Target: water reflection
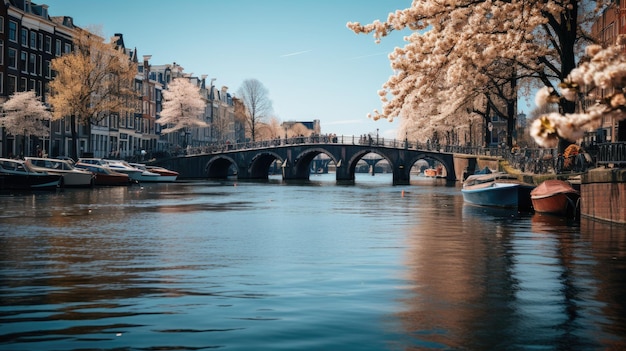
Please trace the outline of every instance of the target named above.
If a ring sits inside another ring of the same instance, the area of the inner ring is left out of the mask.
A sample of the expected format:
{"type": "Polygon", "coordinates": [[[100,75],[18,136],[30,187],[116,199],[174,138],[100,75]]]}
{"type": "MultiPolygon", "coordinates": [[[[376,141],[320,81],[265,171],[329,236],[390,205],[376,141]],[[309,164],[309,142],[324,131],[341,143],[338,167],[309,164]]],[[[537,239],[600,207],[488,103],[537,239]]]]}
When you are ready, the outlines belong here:
{"type": "Polygon", "coordinates": [[[423,347],[463,349],[498,349],[498,344],[515,336],[514,295],[517,283],[512,277],[511,231],[507,223],[515,213],[463,205],[458,198],[455,206],[441,207],[435,201],[425,206],[433,206],[433,212],[409,233],[407,265],[410,269],[410,281],[414,282],[412,297],[406,301],[407,309],[400,315],[407,331],[413,331],[423,347]]]}
{"type": "Polygon", "coordinates": [[[403,322],[407,333],[412,333],[422,348],[503,349],[516,345],[522,348],[552,346],[557,348],[580,350],[603,348],[626,348],[623,338],[614,336],[625,336],[624,321],[625,289],[624,281],[616,276],[624,273],[625,232],[623,227],[606,228],[603,224],[584,219],[579,225],[563,218],[538,215],[522,214],[512,211],[479,207],[467,205],[443,208],[432,202],[424,205],[437,208],[408,233],[407,267],[410,267],[408,280],[413,282],[411,297],[404,301],[407,307],[399,316],[403,322]],[[593,252],[609,250],[612,257],[589,257],[589,245],[596,246],[593,252]],[[528,226],[521,224],[530,217],[528,226]],[[617,257],[622,257],[622,262],[618,264],[617,257]],[[610,320],[621,320],[617,324],[610,320]]]}
{"type": "Polygon", "coordinates": [[[74,349],[174,349],[187,350],[209,348],[247,349],[368,350],[395,349],[626,349],[626,261],[626,230],[582,218],[579,224],[561,218],[465,205],[457,188],[434,183],[401,187],[378,184],[370,178],[362,185],[343,187],[322,181],[309,184],[274,184],[196,183],[59,192],[53,194],[3,198],[0,205],[0,345],[13,349],[69,350],[74,349]]]}
{"type": "Polygon", "coordinates": [[[601,331],[602,339],[607,349],[626,349],[626,340],[614,336],[626,336],[626,285],[623,280],[626,275],[626,230],[625,226],[612,225],[582,217],[580,224],[580,232],[581,240],[587,247],[584,253],[589,261],[589,273],[595,280],[588,282],[595,284],[587,302],[594,315],[597,327],[601,331]],[[599,303],[593,304],[593,300],[599,303]]]}

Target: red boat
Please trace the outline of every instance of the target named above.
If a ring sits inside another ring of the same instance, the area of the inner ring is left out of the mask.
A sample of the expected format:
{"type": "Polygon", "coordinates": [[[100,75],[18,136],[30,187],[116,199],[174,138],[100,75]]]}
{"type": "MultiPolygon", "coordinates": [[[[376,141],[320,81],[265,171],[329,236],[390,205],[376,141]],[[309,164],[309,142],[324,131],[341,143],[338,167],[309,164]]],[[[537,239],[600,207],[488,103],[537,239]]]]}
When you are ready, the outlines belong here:
{"type": "Polygon", "coordinates": [[[105,185],[109,186],[124,185],[129,185],[133,183],[133,180],[128,175],[124,173],[116,172],[105,166],[92,164],[82,163],[78,162],[74,167],[87,170],[91,172],[95,175],[94,184],[97,185],[105,185]]]}
{"type": "Polygon", "coordinates": [[[531,199],[535,212],[565,216],[569,216],[576,217],[579,210],[580,193],[575,189],[568,182],[555,179],[545,181],[530,192],[531,199]]]}

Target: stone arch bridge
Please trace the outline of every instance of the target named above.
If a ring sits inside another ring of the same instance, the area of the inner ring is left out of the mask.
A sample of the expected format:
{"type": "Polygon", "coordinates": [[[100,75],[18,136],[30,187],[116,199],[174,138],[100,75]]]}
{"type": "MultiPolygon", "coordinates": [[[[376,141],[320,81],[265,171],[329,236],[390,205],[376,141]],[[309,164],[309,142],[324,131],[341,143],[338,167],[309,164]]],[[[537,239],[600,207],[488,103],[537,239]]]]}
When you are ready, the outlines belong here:
{"type": "Polygon", "coordinates": [[[369,153],[375,153],[387,161],[393,171],[393,185],[409,184],[411,167],[419,160],[425,159],[438,161],[445,169],[445,179],[452,181],[463,178],[461,173],[471,166],[467,161],[459,163],[451,153],[414,149],[409,148],[405,142],[394,141],[393,143],[371,144],[348,144],[331,142],[303,143],[279,143],[275,145],[270,143],[260,147],[236,148],[228,149],[217,152],[203,153],[163,159],[150,163],[178,171],[181,179],[226,179],[234,167],[238,180],[267,180],[271,165],[275,161],[280,161],[283,180],[309,180],[310,166],[314,158],[322,153],[326,155],[336,164],[336,179],[338,183],[353,183],[355,179],[355,169],[359,160],[369,153]],[[458,172],[456,168],[460,168],[461,176],[458,172]]]}

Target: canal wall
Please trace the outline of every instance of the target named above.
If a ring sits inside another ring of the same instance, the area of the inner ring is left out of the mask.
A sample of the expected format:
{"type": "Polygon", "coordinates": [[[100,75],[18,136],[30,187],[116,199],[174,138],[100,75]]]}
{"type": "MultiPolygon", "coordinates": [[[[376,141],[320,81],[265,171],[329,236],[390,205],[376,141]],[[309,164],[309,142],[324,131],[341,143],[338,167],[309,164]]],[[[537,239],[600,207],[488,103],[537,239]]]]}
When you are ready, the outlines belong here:
{"type": "Polygon", "coordinates": [[[626,169],[617,168],[613,169],[596,168],[589,171],[581,175],[581,216],[584,216],[599,220],[622,224],[626,224],[626,169]]]}

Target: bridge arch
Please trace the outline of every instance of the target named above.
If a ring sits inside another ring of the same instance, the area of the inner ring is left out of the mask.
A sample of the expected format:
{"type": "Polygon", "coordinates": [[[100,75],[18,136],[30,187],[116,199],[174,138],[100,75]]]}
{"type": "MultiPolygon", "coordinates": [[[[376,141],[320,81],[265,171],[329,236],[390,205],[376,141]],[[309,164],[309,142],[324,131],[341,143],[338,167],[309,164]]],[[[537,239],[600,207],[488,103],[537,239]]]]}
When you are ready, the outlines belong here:
{"type": "Polygon", "coordinates": [[[452,174],[454,177],[454,170],[452,167],[455,165],[450,164],[449,160],[445,159],[442,154],[426,152],[422,152],[424,153],[419,153],[415,154],[407,160],[407,164],[410,170],[419,160],[433,160],[439,163],[445,169],[448,179],[452,174]]]}
{"type": "Polygon", "coordinates": [[[332,153],[327,150],[323,148],[317,147],[307,149],[296,156],[290,166],[294,168],[291,172],[292,178],[297,179],[302,179],[304,180],[309,179],[310,171],[310,166],[314,158],[321,154],[326,154],[336,165],[338,161],[332,153]]]}
{"type": "Polygon", "coordinates": [[[219,155],[212,158],[206,163],[205,170],[206,177],[210,179],[226,179],[229,175],[229,170],[233,165],[239,174],[239,169],[236,162],[232,158],[225,155],[219,155]]]}
{"type": "Polygon", "coordinates": [[[252,158],[248,165],[248,171],[249,179],[267,180],[270,168],[273,162],[276,161],[284,162],[283,158],[274,152],[269,151],[259,153],[252,158]]]}
{"type": "Polygon", "coordinates": [[[366,148],[358,151],[353,154],[347,161],[346,165],[349,179],[354,182],[355,178],[356,168],[359,161],[362,159],[368,154],[372,153],[378,155],[383,159],[387,161],[392,170],[394,168],[394,164],[388,155],[385,154],[382,150],[366,148]]]}

